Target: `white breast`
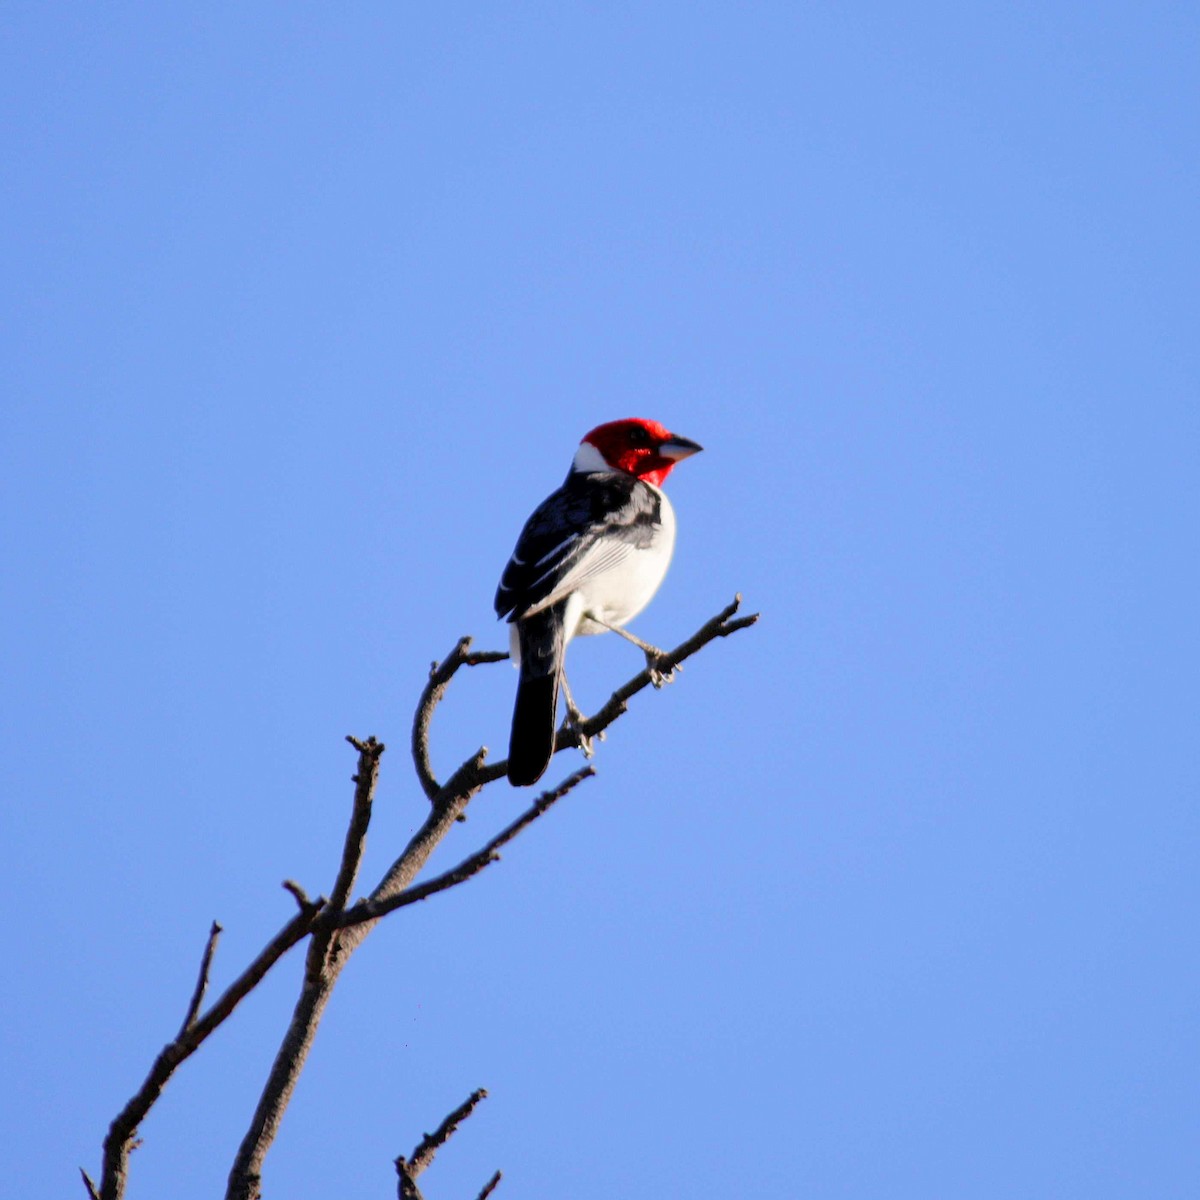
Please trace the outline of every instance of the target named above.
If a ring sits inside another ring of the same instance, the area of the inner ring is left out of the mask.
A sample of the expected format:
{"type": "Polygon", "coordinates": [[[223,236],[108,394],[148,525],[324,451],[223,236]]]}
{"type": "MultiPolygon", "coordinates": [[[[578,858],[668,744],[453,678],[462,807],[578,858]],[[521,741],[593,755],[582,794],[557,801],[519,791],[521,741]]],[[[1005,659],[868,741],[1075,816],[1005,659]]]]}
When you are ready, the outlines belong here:
{"type": "Polygon", "coordinates": [[[627,555],[612,567],[582,582],[580,588],[569,598],[565,624],[570,634],[589,635],[605,632],[604,627],[582,618],[588,611],[610,625],[622,626],[639,613],[650,601],[663,581],[671,560],[675,542],[676,524],[674,511],[665,494],[656,488],[660,499],[660,523],[647,547],[627,555]]]}

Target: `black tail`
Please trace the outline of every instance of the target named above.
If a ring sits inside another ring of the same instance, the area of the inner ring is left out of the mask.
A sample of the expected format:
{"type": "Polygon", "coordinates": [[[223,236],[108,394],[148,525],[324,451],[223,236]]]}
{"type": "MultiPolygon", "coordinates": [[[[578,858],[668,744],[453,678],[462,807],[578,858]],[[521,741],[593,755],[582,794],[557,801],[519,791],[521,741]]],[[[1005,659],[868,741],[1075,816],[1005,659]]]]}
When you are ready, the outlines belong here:
{"type": "Polygon", "coordinates": [[[551,760],[554,750],[557,720],[556,714],[563,659],[563,603],[518,621],[518,632],[521,654],[520,678],[515,701],[511,730],[507,772],[510,783],[515,786],[531,786],[543,775],[551,760]]]}

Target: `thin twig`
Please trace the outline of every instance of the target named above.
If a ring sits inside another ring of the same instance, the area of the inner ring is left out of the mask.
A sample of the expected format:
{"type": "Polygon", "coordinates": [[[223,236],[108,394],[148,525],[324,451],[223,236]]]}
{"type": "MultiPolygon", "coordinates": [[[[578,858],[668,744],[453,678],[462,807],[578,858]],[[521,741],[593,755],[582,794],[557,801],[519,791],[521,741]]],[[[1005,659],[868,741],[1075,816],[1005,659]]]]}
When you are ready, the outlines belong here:
{"type": "MultiPolygon", "coordinates": [[[[555,751],[579,745],[581,737],[593,737],[606,729],[627,710],[627,700],[654,683],[655,671],[648,666],[618,689],[597,712],[582,722],[578,730],[569,728],[559,729],[555,751]]],[[[675,649],[665,653],[659,663],[658,671],[679,665],[715,639],[726,637],[757,622],[760,616],[756,613],[731,621],[740,606],[742,598],[738,593],[731,603],[675,649]]]]}
{"type": "MultiPolygon", "coordinates": [[[[428,816],[397,859],[393,862],[369,897],[370,902],[382,902],[403,891],[412,883],[434,850],[457,820],[472,798],[483,785],[483,766],[487,748],[481,748],[473,756],[460,765],[435,797],[428,816]]],[[[348,932],[348,936],[358,935],[360,941],[373,926],[372,922],[365,922],[348,932]]]]}
{"type": "Polygon", "coordinates": [[[91,1200],[102,1200],[94,1182],[86,1170],[81,1167],[80,1173],[91,1200]]]}
{"type": "MultiPolygon", "coordinates": [[[[598,712],[582,721],[578,728],[564,722],[556,734],[555,753],[580,746],[582,739],[594,737],[603,732],[627,711],[629,699],[654,683],[656,672],[648,666],[615,690],[598,712]]],[[[664,667],[677,667],[717,638],[723,638],[757,623],[760,615],[756,613],[730,620],[740,607],[742,596],[737,593],[732,602],[677,647],[662,654],[656,673],[661,673],[664,667]]],[[[482,788],[507,774],[507,759],[485,764],[480,761],[471,778],[482,788]]],[[[469,760],[459,770],[468,766],[469,760]]]]}
{"type": "Polygon", "coordinates": [[[380,759],[386,747],[373,737],[368,737],[365,742],[348,735],[346,740],[355,747],[359,755],[357,770],[353,778],[355,789],[351,817],[347,828],[339,870],[330,898],[329,909],[339,911],[344,908],[354,885],[365,847],[365,840],[371,816],[374,792],[378,781],[380,759]]]}
{"type": "Polygon", "coordinates": [[[409,1170],[414,1177],[422,1173],[432,1162],[438,1149],[448,1141],[461,1123],[469,1117],[480,1102],[488,1096],[485,1089],[479,1088],[472,1093],[466,1101],[449,1114],[432,1134],[426,1134],[407,1161],[409,1170]]]}
{"type": "MultiPolygon", "coordinates": [[[[261,1193],[261,1166],[274,1139],[314,1039],[322,1015],[337,978],[357,943],[345,937],[333,923],[314,925],[306,956],[301,992],[259,1098],[258,1104],[229,1171],[226,1196],[230,1200],[255,1200],[261,1193]]],[[[384,746],[371,737],[363,741],[350,737],[346,738],[359,754],[352,809],[331,902],[327,907],[331,915],[344,908],[359,869],[384,746]]]]}
{"type": "Polygon", "coordinates": [[[502,1176],[501,1171],[497,1170],[491,1178],[485,1185],[478,1195],[477,1200],[486,1200],[496,1188],[501,1180],[502,1176]]]}
{"type": "MultiPolygon", "coordinates": [[[[398,1179],[398,1200],[422,1200],[416,1179],[432,1162],[437,1152],[456,1131],[460,1124],[470,1116],[476,1107],[487,1095],[486,1089],[479,1088],[470,1095],[467,1100],[448,1115],[431,1135],[426,1133],[410,1157],[398,1156],[394,1161],[398,1179]]],[[[482,1194],[486,1196],[498,1180],[498,1172],[482,1194]]]]}
{"type": "Polygon", "coordinates": [[[306,892],[296,881],[288,879],[283,881],[281,885],[284,889],[288,891],[296,901],[301,911],[307,909],[312,903],[309,899],[306,892]]]}
{"type": "Polygon", "coordinates": [[[463,637],[441,663],[431,663],[429,678],[420,696],[414,718],[412,732],[412,755],[418,779],[427,798],[433,802],[441,789],[431,766],[429,742],[430,726],[434,710],[441,700],[450,681],[460,667],[502,661],[508,658],[508,653],[495,651],[469,652],[473,638],[463,637]]]}
{"type": "Polygon", "coordinates": [[[293,946],[307,935],[325,903],[324,897],[319,897],[304,910],[298,913],[285,925],[203,1016],[191,1027],[187,1050],[188,1055],[231,1014],[237,1005],[262,979],[280,958],[293,946]]]}
{"type": "Polygon", "coordinates": [[[180,1027],[178,1037],[182,1037],[195,1022],[208,986],[211,967],[218,939],[222,931],[222,927],[215,919],[212,923],[202,958],[196,985],[183,1021],[180,1027]]]}
{"type": "Polygon", "coordinates": [[[378,919],[399,908],[427,899],[433,895],[467,881],[499,858],[498,850],[512,840],[581,782],[595,774],[595,768],[589,765],[575,772],[555,788],[545,792],[515,820],[479,850],[448,871],[381,901],[373,899],[362,901],[341,913],[331,912],[328,917],[329,923],[343,928],[378,919]]]}

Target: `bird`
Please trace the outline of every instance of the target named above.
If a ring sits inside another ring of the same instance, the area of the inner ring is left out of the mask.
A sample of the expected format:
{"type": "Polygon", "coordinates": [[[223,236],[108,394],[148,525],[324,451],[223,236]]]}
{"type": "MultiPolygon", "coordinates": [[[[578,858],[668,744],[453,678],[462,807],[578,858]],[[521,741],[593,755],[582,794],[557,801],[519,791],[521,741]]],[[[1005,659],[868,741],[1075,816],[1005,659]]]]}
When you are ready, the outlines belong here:
{"type": "Polygon", "coordinates": [[[544,774],[554,753],[559,691],[564,691],[569,721],[578,726],[582,719],[566,685],[563,662],[567,645],[574,636],[615,632],[642,648],[656,684],[662,682],[662,652],[621,628],[647,605],[664,579],[675,545],[676,519],[662,484],[678,462],[703,450],[698,443],[670,432],[657,421],[629,417],[599,425],[582,438],[564,483],[537,507],[524,526],[501,577],[494,601],[497,617],[510,623],[510,653],[519,670],[506,773],[512,786],[531,786],[544,774]]]}

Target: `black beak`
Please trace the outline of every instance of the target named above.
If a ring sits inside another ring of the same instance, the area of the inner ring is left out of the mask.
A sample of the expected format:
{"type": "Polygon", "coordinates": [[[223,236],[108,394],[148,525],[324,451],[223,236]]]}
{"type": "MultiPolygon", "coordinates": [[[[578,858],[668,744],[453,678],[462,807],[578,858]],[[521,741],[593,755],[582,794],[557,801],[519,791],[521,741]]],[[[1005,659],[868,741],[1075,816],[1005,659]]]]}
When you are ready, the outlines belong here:
{"type": "Polygon", "coordinates": [[[683,437],[672,435],[670,439],[661,444],[658,449],[658,454],[663,458],[676,462],[702,451],[703,447],[691,440],[683,437]]]}

